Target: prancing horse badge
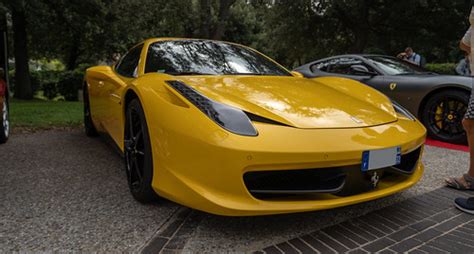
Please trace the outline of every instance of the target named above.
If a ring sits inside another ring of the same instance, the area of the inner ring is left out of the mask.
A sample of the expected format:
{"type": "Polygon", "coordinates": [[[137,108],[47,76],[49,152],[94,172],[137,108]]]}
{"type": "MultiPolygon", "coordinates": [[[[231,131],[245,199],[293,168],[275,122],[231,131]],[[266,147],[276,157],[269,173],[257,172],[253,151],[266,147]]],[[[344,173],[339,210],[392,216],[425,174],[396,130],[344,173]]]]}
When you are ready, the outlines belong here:
{"type": "Polygon", "coordinates": [[[397,83],[390,83],[390,86],[389,84],[391,91],[392,89],[392,91],[396,89],[397,85],[397,83]]]}
{"type": "Polygon", "coordinates": [[[371,181],[374,188],[376,188],[380,179],[379,174],[378,176],[377,172],[374,172],[373,176],[371,177],[371,181]]]}

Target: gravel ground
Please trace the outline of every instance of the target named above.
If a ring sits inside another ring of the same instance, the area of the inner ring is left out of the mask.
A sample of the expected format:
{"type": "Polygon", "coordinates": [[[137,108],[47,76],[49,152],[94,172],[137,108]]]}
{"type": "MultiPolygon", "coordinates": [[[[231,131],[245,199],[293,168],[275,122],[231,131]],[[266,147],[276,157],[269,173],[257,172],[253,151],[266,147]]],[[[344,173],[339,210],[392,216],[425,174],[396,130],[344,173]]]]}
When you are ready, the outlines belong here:
{"type": "MultiPolygon", "coordinates": [[[[143,205],[134,201],[128,191],[122,161],[112,147],[99,138],[93,139],[87,138],[80,130],[64,131],[53,130],[27,134],[19,134],[12,136],[8,143],[0,146],[0,250],[9,252],[22,250],[35,251],[64,251],[133,252],[139,250],[172,216],[180,206],[166,201],[151,205],[143,205]]],[[[425,174],[421,182],[414,187],[400,194],[368,203],[327,211],[275,216],[231,218],[205,214],[185,248],[185,252],[245,251],[255,250],[296,237],[339,222],[435,189],[443,185],[443,177],[463,174],[469,162],[467,153],[426,146],[424,157],[425,174]]]]}
{"type": "Polygon", "coordinates": [[[112,252],[123,251],[128,252],[138,249],[166,220],[178,207],[170,202],[152,205],[143,205],[134,201],[128,191],[122,160],[114,150],[99,138],[89,139],[78,129],[70,132],[60,131],[50,131],[12,136],[8,143],[0,146],[0,249],[7,252],[23,250],[36,251],[107,251],[112,252]]]}

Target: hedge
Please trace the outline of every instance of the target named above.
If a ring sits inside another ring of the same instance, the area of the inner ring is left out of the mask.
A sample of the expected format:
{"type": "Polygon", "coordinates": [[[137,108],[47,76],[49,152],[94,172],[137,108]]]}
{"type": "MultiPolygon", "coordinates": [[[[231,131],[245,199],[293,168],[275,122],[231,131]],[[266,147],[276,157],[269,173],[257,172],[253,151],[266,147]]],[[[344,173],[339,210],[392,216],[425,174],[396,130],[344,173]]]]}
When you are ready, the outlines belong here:
{"type": "Polygon", "coordinates": [[[427,70],[441,74],[453,75],[457,74],[455,72],[456,64],[454,63],[435,63],[437,64],[432,63],[431,64],[427,64],[425,67],[427,70]]]}
{"type": "MultiPolygon", "coordinates": [[[[88,66],[82,66],[72,71],[54,71],[50,70],[32,71],[30,72],[31,80],[32,87],[35,92],[42,91],[44,96],[49,99],[53,99],[59,96],[63,96],[65,100],[70,101],[78,101],[78,90],[81,89],[85,70],[88,66]]],[[[10,89],[14,91],[15,81],[14,77],[15,73],[13,70],[10,74],[11,83],[10,81],[10,89]]]]}

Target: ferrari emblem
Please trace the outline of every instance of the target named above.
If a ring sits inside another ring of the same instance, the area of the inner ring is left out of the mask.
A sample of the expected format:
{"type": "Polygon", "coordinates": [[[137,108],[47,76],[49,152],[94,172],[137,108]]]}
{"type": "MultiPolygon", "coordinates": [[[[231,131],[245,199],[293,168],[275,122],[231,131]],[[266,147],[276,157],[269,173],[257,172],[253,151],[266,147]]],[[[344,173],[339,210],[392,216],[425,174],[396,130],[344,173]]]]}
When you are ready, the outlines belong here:
{"type": "Polygon", "coordinates": [[[371,178],[371,181],[374,188],[376,188],[380,179],[379,174],[378,176],[377,172],[374,172],[374,173],[371,178]]]}
{"type": "Polygon", "coordinates": [[[390,85],[389,85],[391,90],[395,90],[397,86],[397,83],[390,83],[390,85]]]}

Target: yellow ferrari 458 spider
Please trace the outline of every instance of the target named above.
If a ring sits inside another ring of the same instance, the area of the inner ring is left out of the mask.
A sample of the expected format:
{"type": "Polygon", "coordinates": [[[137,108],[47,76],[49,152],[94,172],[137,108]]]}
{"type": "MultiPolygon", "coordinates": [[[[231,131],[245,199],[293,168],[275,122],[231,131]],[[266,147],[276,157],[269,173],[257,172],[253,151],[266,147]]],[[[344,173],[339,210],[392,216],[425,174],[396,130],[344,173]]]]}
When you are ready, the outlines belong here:
{"type": "Polygon", "coordinates": [[[379,92],[355,81],[331,77],[308,79],[289,71],[267,57],[248,47],[226,42],[190,39],[161,38],[147,40],[135,46],[114,66],[98,66],[87,69],[84,85],[85,125],[86,133],[91,136],[101,133],[107,133],[124,153],[128,183],[133,197],[141,202],[150,202],[160,196],[193,208],[215,214],[237,216],[285,213],[327,209],[373,200],[401,191],[415,184],[422,177],[423,167],[421,160],[426,131],[424,127],[406,110],[379,92]]]}

